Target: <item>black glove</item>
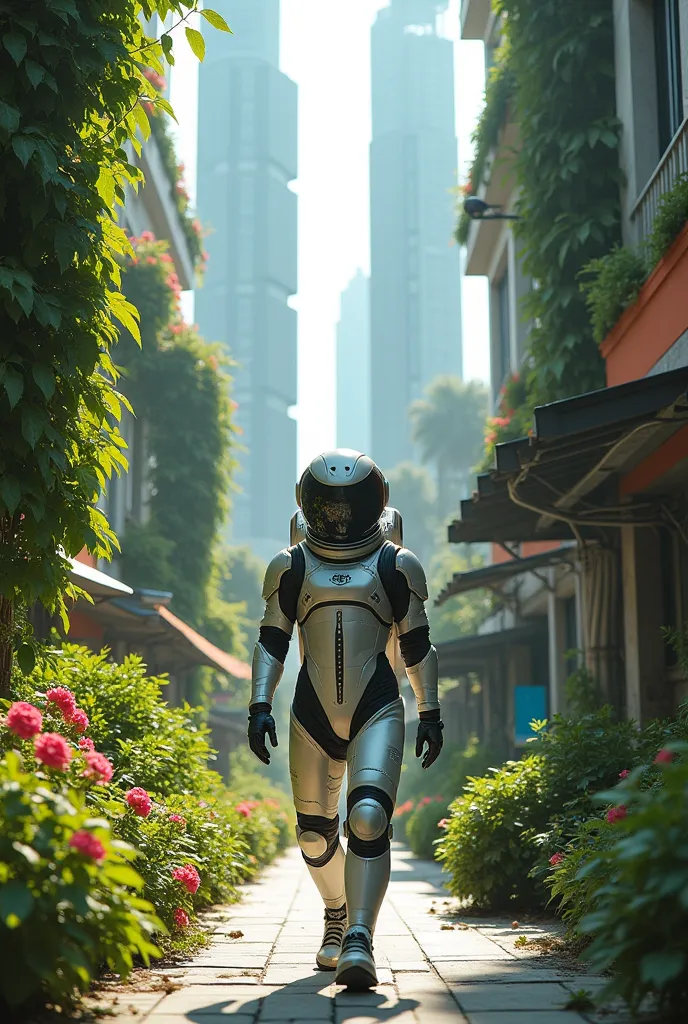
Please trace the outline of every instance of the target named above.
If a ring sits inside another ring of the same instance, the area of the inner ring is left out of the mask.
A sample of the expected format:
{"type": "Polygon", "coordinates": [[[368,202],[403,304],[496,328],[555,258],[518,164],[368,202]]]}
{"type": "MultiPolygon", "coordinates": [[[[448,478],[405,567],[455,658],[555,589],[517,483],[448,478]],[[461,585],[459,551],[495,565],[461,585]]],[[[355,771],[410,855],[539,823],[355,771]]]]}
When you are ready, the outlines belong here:
{"type": "Polygon", "coordinates": [[[436,760],[442,750],[443,742],[442,732],[443,724],[440,719],[440,710],[420,712],[416,741],[415,753],[417,758],[422,756],[425,742],[428,747],[422,761],[422,768],[426,769],[436,760]]]}
{"type": "Polygon", "coordinates": [[[271,743],[274,748],[278,745],[275,722],[271,712],[271,705],[267,703],[256,703],[249,708],[248,740],[250,748],[260,761],[267,765],[270,763],[270,754],[267,749],[264,736],[269,735],[271,743]]]}

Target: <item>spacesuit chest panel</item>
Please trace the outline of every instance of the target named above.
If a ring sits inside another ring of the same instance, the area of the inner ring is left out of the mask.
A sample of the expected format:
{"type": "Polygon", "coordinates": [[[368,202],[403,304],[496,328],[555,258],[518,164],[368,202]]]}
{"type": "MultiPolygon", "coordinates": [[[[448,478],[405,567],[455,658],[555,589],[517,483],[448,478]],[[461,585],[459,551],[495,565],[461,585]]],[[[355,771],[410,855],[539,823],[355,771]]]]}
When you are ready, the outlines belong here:
{"type": "Polygon", "coordinates": [[[349,564],[325,562],[319,559],[303,544],[305,560],[305,574],[297,606],[297,621],[302,628],[316,609],[325,606],[356,606],[366,608],[377,621],[386,626],[391,626],[393,617],[392,610],[377,569],[380,549],[359,561],[349,564]]]}

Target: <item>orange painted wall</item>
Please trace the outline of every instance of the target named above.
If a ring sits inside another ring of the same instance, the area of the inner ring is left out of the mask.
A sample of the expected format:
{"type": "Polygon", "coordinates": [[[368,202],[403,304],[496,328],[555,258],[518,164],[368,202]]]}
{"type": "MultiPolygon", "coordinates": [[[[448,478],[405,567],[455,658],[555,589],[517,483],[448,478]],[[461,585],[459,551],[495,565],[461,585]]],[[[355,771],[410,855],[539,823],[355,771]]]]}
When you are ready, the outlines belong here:
{"type": "Polygon", "coordinates": [[[78,561],[93,568],[97,568],[97,560],[94,554],[89,553],[85,546],[76,557],[76,561],[78,561]]]}
{"type": "Polygon", "coordinates": [[[620,494],[629,495],[640,493],[659,479],[680,462],[688,458],[688,427],[683,427],[625,476],[620,480],[620,494]]]}
{"type": "MultiPolygon", "coordinates": [[[[560,545],[560,541],[532,541],[528,542],[523,542],[520,546],[520,556],[523,558],[528,557],[545,552],[557,549],[560,545]]],[[[500,564],[511,560],[511,556],[499,545],[494,543],[491,546],[491,564],[500,564]]]]}
{"type": "Polygon", "coordinates": [[[686,226],[644,285],[635,303],[627,309],[601,345],[601,352],[606,361],[607,385],[612,386],[644,377],[688,327],[688,226],[686,226]]]}

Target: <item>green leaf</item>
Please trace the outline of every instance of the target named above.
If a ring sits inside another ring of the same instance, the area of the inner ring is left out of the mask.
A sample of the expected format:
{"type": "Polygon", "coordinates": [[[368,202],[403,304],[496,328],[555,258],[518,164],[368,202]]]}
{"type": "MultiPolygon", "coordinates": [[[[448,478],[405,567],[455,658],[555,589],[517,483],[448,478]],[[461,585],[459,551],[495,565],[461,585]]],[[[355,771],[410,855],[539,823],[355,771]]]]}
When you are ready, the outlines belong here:
{"type": "Polygon", "coordinates": [[[132,868],[126,865],[120,865],[115,864],[104,867],[104,874],[110,879],[120,884],[134,888],[138,890],[142,888],[144,883],[140,875],[132,868]]]}
{"type": "Polygon", "coordinates": [[[24,389],[24,378],[21,372],[7,365],[5,373],[3,384],[9,400],[10,408],[13,409],[21,397],[24,389]]]}
{"type": "Polygon", "coordinates": [[[662,989],[666,983],[674,978],[683,970],[686,959],[685,953],[677,951],[665,953],[658,952],[645,955],[640,962],[640,973],[642,981],[651,983],[656,989],[662,989]]]}
{"type": "Polygon", "coordinates": [[[50,399],[54,392],[56,384],[54,375],[52,370],[43,364],[34,364],[32,368],[32,374],[36,383],[43,393],[46,399],[50,399]]]}
{"type": "Polygon", "coordinates": [[[42,410],[29,404],[22,412],[21,420],[23,436],[33,450],[42,434],[45,421],[45,415],[42,410]]]}
{"type": "Polygon", "coordinates": [[[36,662],[36,657],[34,647],[27,643],[23,643],[19,648],[16,655],[17,664],[24,675],[29,675],[34,669],[36,662]]]}
{"type": "Polygon", "coordinates": [[[172,37],[166,33],[161,36],[160,41],[165,56],[170,66],[174,66],[173,45],[172,37]]]}
{"type": "Polygon", "coordinates": [[[10,515],[14,514],[21,498],[21,488],[18,482],[13,476],[3,474],[0,478],[0,497],[4,503],[10,515]]]}
{"type": "Polygon", "coordinates": [[[36,147],[36,141],[29,137],[24,135],[15,135],[12,139],[12,148],[18,158],[25,168],[36,147]]]}
{"type": "Polygon", "coordinates": [[[205,42],[202,35],[198,30],[186,26],[185,31],[187,40],[192,51],[199,61],[203,61],[205,54],[205,42]]]}
{"type": "Polygon", "coordinates": [[[40,863],[40,855],[33,847],[15,840],[12,844],[13,849],[20,854],[31,864],[35,866],[36,864],[40,863]]]}
{"type": "Polygon", "coordinates": [[[120,292],[111,291],[108,295],[109,304],[112,315],[130,332],[140,346],[141,340],[139,326],[135,318],[138,314],[136,308],[130,303],[125,298],[120,292]]]}
{"type": "Polygon", "coordinates": [[[3,45],[18,67],[27,52],[27,42],[25,36],[19,32],[11,31],[3,35],[3,45]]]}
{"type": "Polygon", "coordinates": [[[40,65],[28,59],[24,63],[24,68],[28,78],[34,88],[35,88],[44,80],[46,72],[40,65]]]}
{"type": "Polygon", "coordinates": [[[74,258],[76,250],[73,231],[69,227],[58,223],[55,229],[55,250],[61,272],[64,273],[71,264],[74,258]]]}
{"type": "Polygon", "coordinates": [[[174,121],[178,123],[178,120],[176,116],[173,108],[171,105],[164,97],[158,96],[155,101],[155,106],[161,109],[167,113],[174,121]]]}
{"type": "Polygon", "coordinates": [[[217,11],[206,9],[201,10],[202,18],[204,18],[217,30],[233,34],[231,29],[223,17],[217,11]]]}
{"type": "Polygon", "coordinates": [[[34,898],[26,884],[17,880],[11,880],[0,887],[0,915],[4,920],[6,925],[11,928],[16,927],[29,916],[33,908],[34,898]]]}
{"type": "Polygon", "coordinates": [[[20,112],[14,107],[0,100],[0,128],[11,134],[15,132],[18,127],[20,119],[20,112]]]}

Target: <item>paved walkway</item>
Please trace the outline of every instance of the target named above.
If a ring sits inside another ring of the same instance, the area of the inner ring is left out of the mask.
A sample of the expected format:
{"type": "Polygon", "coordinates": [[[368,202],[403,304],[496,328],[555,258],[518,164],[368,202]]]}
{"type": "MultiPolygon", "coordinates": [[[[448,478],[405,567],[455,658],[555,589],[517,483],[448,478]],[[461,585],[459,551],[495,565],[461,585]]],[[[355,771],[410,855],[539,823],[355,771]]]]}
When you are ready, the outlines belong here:
{"type": "MultiPolygon", "coordinates": [[[[170,977],[172,992],[120,992],[112,1011],[118,1024],[146,1021],[150,1024],[218,1024],[230,1015],[235,1024],[261,1024],[265,1022],[324,1024],[532,1024],[579,1024],[593,1020],[588,1014],[564,1009],[574,993],[599,986],[601,980],[582,975],[575,968],[527,947],[520,936],[535,937],[544,930],[534,926],[513,928],[508,920],[466,919],[467,924],[452,916],[438,865],[415,859],[407,850],[395,844],[390,888],[377,927],[375,949],[380,985],[369,993],[351,994],[332,985],[333,973],[316,971],[314,961],[322,930],[322,906],[297,849],[290,850],[255,883],[244,887],[243,901],[207,915],[214,932],[211,946],[191,961],[157,973],[170,977]]],[[[102,1006],[111,1004],[111,997],[96,1000],[102,1006]]]]}

